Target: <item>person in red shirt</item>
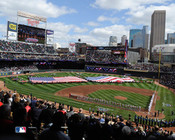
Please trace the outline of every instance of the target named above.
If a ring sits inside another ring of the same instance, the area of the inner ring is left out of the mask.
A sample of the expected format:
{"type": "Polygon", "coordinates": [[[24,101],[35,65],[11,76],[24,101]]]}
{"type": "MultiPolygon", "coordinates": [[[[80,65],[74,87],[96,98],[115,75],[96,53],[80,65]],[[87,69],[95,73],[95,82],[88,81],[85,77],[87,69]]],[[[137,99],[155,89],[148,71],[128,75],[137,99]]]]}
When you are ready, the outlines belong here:
{"type": "Polygon", "coordinates": [[[66,111],[62,105],[60,106],[59,107],[58,112],[62,112],[65,116],[66,115],[66,111]]]}
{"type": "Polygon", "coordinates": [[[3,104],[0,100],[0,106],[4,105],[3,104]]]}
{"type": "Polygon", "coordinates": [[[31,106],[30,108],[28,100],[25,104],[25,108],[27,113],[31,110],[31,106]]]}
{"type": "Polygon", "coordinates": [[[27,115],[26,121],[26,125],[29,126],[31,121],[31,107],[29,106],[29,102],[27,100],[25,103],[25,107],[27,115]]]}

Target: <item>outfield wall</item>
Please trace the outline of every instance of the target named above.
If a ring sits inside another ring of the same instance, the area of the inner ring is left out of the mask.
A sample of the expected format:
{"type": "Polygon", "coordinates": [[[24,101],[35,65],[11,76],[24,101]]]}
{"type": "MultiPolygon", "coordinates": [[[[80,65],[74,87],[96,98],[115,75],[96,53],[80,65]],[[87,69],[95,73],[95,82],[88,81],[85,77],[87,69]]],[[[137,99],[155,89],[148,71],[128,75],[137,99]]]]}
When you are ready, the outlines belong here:
{"type": "MultiPolygon", "coordinates": [[[[158,78],[158,73],[156,72],[152,72],[136,70],[128,70],[123,68],[127,65],[115,65],[117,66],[112,65],[108,65],[102,66],[104,65],[99,66],[93,65],[85,65],[85,62],[73,61],[48,61],[44,60],[32,61],[27,61],[22,60],[24,61],[0,61],[1,67],[8,65],[6,66],[16,66],[31,65],[37,63],[36,67],[40,70],[36,72],[41,72],[52,70],[58,70],[65,71],[63,70],[69,71],[73,71],[75,70],[80,72],[84,71],[88,72],[105,73],[115,74],[122,75],[129,75],[139,77],[154,78],[158,78]],[[46,62],[46,65],[42,65],[43,62],[46,62]],[[87,69],[87,67],[92,67],[91,69],[87,69]],[[54,65],[52,64],[50,63],[54,63],[54,65]],[[95,69],[96,68],[98,69],[95,69]],[[103,69],[100,69],[101,68],[103,69]]],[[[0,72],[0,76],[11,75],[13,74],[9,72],[2,72],[1,74],[0,72]]],[[[24,72],[20,72],[23,73],[34,72],[36,71],[26,71],[24,72]]],[[[160,74],[164,74],[166,73],[162,73],[160,74]]]]}

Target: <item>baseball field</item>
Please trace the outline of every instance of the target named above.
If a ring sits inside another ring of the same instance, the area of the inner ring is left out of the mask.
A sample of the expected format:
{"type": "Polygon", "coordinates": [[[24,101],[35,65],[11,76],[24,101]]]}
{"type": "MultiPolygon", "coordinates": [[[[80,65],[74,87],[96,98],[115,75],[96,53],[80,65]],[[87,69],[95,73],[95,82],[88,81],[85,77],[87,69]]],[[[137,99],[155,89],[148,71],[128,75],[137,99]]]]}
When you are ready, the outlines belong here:
{"type": "MultiPolygon", "coordinates": [[[[5,82],[6,87],[12,90],[16,90],[18,93],[28,95],[32,94],[38,98],[50,101],[59,103],[63,103],[66,105],[71,105],[77,108],[82,108],[89,111],[89,108],[96,110],[100,107],[108,110],[109,113],[116,115],[122,115],[126,120],[131,113],[132,119],[137,112],[131,110],[123,109],[119,107],[107,106],[109,105],[94,103],[96,102],[89,102],[77,100],[68,97],[69,93],[71,93],[90,97],[91,98],[96,98],[128,105],[140,106],[142,109],[147,110],[151,99],[152,94],[156,91],[158,93],[156,102],[155,107],[155,111],[164,109],[164,119],[168,120],[171,119],[175,119],[175,116],[172,116],[170,112],[175,111],[175,94],[166,88],[155,84],[155,82],[151,83],[147,81],[154,81],[151,79],[143,79],[132,77],[138,83],[124,83],[120,84],[116,83],[96,83],[92,82],[82,83],[71,83],[49,84],[42,84],[20,83],[18,80],[14,81],[12,77],[2,77],[0,80],[5,82]]],[[[51,77],[78,76],[82,78],[89,77],[94,77],[104,75],[104,74],[89,73],[65,72],[57,72],[55,73],[46,73],[34,74],[33,77],[51,77]]],[[[21,75],[17,77],[20,80],[28,80],[28,75],[21,75]]],[[[114,76],[116,75],[111,75],[114,76]]],[[[117,76],[120,77],[122,76],[117,76]]]]}

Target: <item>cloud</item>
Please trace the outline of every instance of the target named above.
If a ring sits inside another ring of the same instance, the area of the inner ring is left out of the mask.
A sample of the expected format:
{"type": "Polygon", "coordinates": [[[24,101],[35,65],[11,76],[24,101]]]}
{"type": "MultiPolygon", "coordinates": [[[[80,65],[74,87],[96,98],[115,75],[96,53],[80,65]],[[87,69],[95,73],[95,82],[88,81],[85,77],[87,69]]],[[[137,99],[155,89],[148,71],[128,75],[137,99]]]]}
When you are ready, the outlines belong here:
{"type": "Polygon", "coordinates": [[[55,18],[60,16],[63,15],[73,13],[77,12],[76,11],[76,10],[63,6],[61,6],[59,7],[50,2],[49,2],[46,0],[13,0],[3,0],[5,1],[0,1],[0,16],[15,16],[17,15],[17,11],[19,10],[35,14],[42,16],[44,15],[44,16],[48,18],[49,17],[55,18]]]}
{"type": "Polygon", "coordinates": [[[110,35],[111,36],[117,36],[119,42],[121,41],[121,37],[122,35],[126,35],[129,36],[129,30],[130,26],[118,25],[116,24],[111,26],[107,26],[102,28],[95,28],[89,31],[90,32],[85,31],[88,29],[84,28],[81,28],[75,25],[70,24],[70,25],[65,24],[60,22],[56,23],[48,23],[48,29],[53,29],[54,31],[55,43],[57,42],[61,44],[62,47],[68,47],[69,42],[77,42],[79,38],[83,42],[95,45],[108,45],[110,35]],[[74,32],[73,34],[71,33],[74,32]]]}
{"type": "Polygon", "coordinates": [[[77,33],[83,33],[88,31],[88,29],[86,28],[82,28],[75,26],[74,28],[74,32],[77,33]]]}
{"type": "Polygon", "coordinates": [[[156,10],[166,10],[166,32],[165,37],[167,34],[167,33],[171,32],[171,33],[175,31],[175,20],[174,16],[175,10],[175,4],[173,3],[168,5],[157,6],[151,5],[147,7],[143,7],[143,6],[135,8],[136,9],[131,10],[127,13],[125,14],[127,14],[129,18],[126,19],[127,22],[135,24],[145,25],[149,25],[150,29],[151,27],[151,16],[155,9],[156,10]]]}
{"type": "Polygon", "coordinates": [[[1,38],[6,38],[7,34],[7,25],[3,24],[0,24],[0,38],[3,37],[1,38]]]}
{"type": "Polygon", "coordinates": [[[108,46],[109,41],[109,37],[112,36],[117,36],[118,40],[118,42],[121,42],[121,38],[124,34],[125,35],[129,36],[129,30],[130,26],[128,26],[113,24],[115,25],[108,26],[101,28],[95,28],[88,33],[90,34],[82,34],[84,35],[77,34],[72,36],[76,41],[79,37],[83,43],[84,42],[85,42],[92,45],[99,46],[108,46]]]}
{"type": "Polygon", "coordinates": [[[103,28],[97,28],[93,29],[90,33],[91,36],[98,37],[96,38],[103,42],[103,44],[108,45],[110,35],[111,36],[117,36],[118,40],[119,43],[121,40],[121,36],[126,35],[128,38],[129,34],[129,30],[130,26],[128,24],[128,26],[113,24],[115,25],[105,27],[103,28]]]}
{"type": "Polygon", "coordinates": [[[151,16],[155,9],[156,10],[166,10],[166,31],[165,38],[169,32],[171,33],[175,31],[175,20],[174,16],[175,10],[175,5],[172,0],[131,0],[96,0],[93,4],[94,7],[103,9],[108,10],[114,10],[119,11],[123,10],[125,19],[127,24],[133,24],[133,26],[144,25],[148,25],[151,29],[151,16]]]}
{"type": "Polygon", "coordinates": [[[94,27],[97,26],[99,26],[99,23],[93,21],[89,21],[86,25],[94,27]]]}
{"type": "Polygon", "coordinates": [[[104,9],[108,10],[111,9],[120,10],[129,9],[133,9],[139,6],[147,5],[152,4],[165,4],[165,3],[173,0],[96,0],[95,3],[92,4],[93,7],[104,9]]]}
{"type": "Polygon", "coordinates": [[[54,37],[55,43],[57,42],[61,44],[61,46],[66,47],[67,47],[68,43],[73,41],[77,41],[83,33],[85,33],[89,30],[86,28],[81,28],[75,25],[71,24],[67,24],[60,22],[55,23],[51,22],[53,23],[48,23],[47,26],[48,29],[54,30],[54,37]]]}
{"type": "Polygon", "coordinates": [[[115,17],[108,17],[101,15],[103,16],[99,16],[97,19],[97,21],[101,22],[108,21],[109,21],[114,24],[115,23],[118,21],[119,21],[119,19],[115,17]]]}

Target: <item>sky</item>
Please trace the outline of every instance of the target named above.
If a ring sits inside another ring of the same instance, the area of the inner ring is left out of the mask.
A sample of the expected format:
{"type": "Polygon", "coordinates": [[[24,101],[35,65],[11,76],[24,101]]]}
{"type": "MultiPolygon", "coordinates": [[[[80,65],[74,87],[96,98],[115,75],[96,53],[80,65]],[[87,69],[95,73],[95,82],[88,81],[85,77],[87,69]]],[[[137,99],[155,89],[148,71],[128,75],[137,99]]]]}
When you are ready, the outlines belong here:
{"type": "MultiPolygon", "coordinates": [[[[7,30],[7,21],[17,22],[17,12],[18,10],[42,16],[47,18],[47,29],[51,29],[54,30],[54,42],[59,44],[63,47],[68,47],[70,42],[78,42],[78,39],[81,39],[81,41],[86,43],[99,46],[102,45],[107,46],[109,42],[109,36],[117,36],[118,42],[121,42],[121,36],[126,35],[129,39],[129,29],[141,29],[144,25],[148,25],[150,31],[151,17],[152,13],[156,10],[166,10],[166,32],[165,36],[167,36],[167,33],[171,33],[175,32],[175,20],[174,16],[175,10],[175,0],[29,0],[0,0],[0,39],[5,38],[7,30]]],[[[18,23],[25,23],[27,19],[23,18],[18,18],[18,23]]],[[[38,26],[44,26],[42,23],[38,26]]]]}

